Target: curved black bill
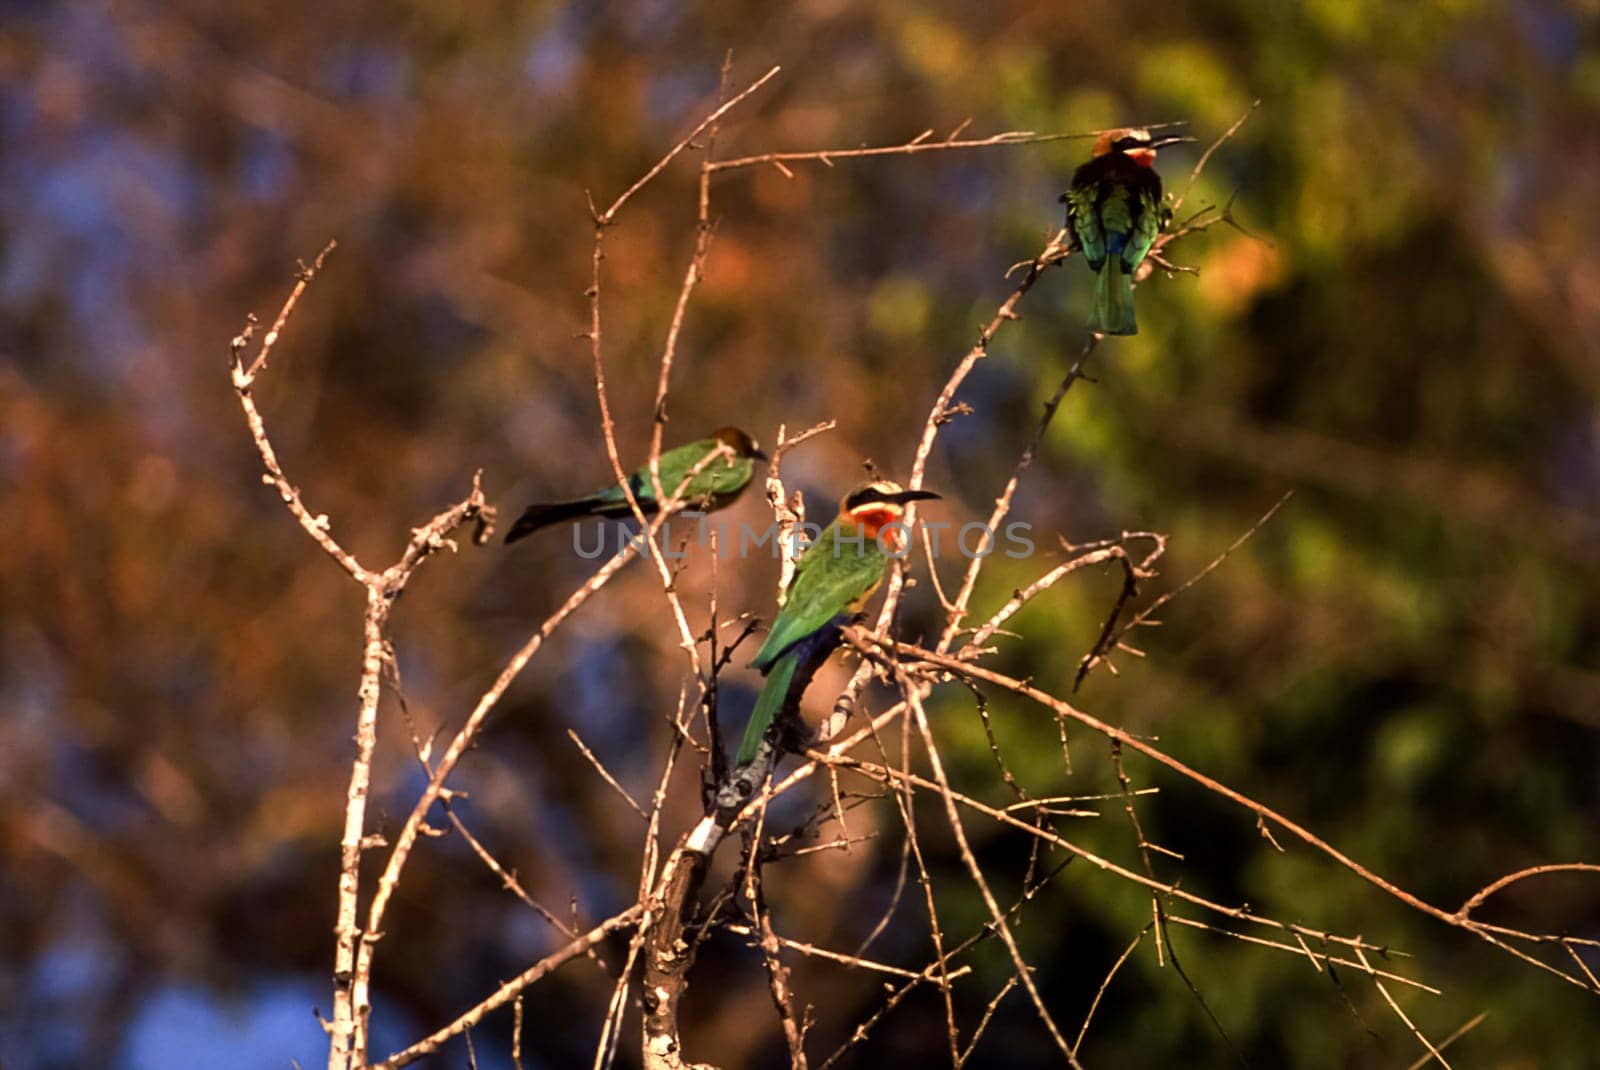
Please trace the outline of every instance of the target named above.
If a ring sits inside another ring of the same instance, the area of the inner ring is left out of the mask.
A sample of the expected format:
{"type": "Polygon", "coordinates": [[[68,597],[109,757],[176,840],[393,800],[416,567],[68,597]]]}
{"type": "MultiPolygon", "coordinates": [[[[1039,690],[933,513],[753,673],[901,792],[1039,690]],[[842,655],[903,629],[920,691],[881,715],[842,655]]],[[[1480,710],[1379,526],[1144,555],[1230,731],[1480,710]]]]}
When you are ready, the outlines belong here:
{"type": "Polygon", "coordinates": [[[896,494],[885,496],[890,500],[903,504],[920,500],[941,500],[941,494],[925,490],[905,490],[896,494]]]}
{"type": "Polygon", "coordinates": [[[768,462],[769,458],[768,454],[759,448],[753,448],[748,452],[751,458],[764,462],[768,462]]]}

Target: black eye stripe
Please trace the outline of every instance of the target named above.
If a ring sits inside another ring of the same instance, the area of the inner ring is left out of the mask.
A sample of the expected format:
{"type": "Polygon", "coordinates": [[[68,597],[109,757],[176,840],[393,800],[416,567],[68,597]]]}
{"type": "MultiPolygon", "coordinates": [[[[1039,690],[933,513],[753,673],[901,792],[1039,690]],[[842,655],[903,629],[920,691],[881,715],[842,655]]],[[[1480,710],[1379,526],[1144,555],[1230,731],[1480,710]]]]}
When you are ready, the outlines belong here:
{"type": "Polygon", "coordinates": [[[845,501],[845,510],[854,510],[870,504],[898,504],[883,491],[875,487],[870,487],[853,492],[845,501]]]}

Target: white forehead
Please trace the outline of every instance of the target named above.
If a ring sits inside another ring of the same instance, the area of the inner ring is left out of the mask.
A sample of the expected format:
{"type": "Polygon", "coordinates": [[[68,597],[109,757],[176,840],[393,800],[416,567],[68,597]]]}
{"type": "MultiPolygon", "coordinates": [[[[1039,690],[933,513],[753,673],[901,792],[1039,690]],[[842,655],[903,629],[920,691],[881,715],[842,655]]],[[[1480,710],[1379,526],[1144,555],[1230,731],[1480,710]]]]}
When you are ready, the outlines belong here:
{"type": "Polygon", "coordinates": [[[903,508],[898,502],[879,500],[872,500],[851,505],[850,501],[869,491],[885,496],[899,495],[905,489],[895,481],[881,480],[866,484],[851,492],[840,505],[851,515],[859,513],[888,511],[899,512],[903,508]]]}

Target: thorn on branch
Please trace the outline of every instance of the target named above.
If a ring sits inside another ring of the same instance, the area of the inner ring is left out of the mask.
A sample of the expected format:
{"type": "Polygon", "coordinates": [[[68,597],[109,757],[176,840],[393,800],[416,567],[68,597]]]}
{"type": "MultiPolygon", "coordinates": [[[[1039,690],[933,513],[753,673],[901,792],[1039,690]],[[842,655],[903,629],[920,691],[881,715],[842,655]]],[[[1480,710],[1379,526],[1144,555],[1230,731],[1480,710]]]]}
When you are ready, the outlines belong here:
{"type": "Polygon", "coordinates": [[[259,324],[257,316],[252,312],[246,315],[246,322],[240,333],[233,338],[230,344],[231,358],[234,367],[239,367],[242,363],[243,352],[248,346],[254,335],[259,324]]]}
{"type": "Polygon", "coordinates": [[[1189,265],[1180,265],[1172,262],[1159,252],[1152,251],[1147,258],[1147,263],[1159,267],[1168,273],[1169,278],[1178,273],[1189,274],[1197,277],[1200,273],[1197,267],[1189,265]]]}
{"type": "Polygon", "coordinates": [[[1275,245],[1272,241],[1263,237],[1248,229],[1238,222],[1233,213],[1233,208],[1240,189],[1235,188],[1230,194],[1228,199],[1221,212],[1220,221],[1232,227],[1243,235],[1261,243],[1270,249],[1274,249],[1275,245]]]}
{"type": "Polygon", "coordinates": [[[935,425],[942,427],[952,422],[957,416],[970,415],[975,411],[971,405],[963,401],[948,406],[942,407],[935,417],[935,425]]]}
{"type": "Polygon", "coordinates": [[[1016,262],[1008,267],[1003,276],[1004,279],[1008,279],[1018,270],[1031,268],[1038,264],[1040,260],[1031,259],[1016,262]]]}

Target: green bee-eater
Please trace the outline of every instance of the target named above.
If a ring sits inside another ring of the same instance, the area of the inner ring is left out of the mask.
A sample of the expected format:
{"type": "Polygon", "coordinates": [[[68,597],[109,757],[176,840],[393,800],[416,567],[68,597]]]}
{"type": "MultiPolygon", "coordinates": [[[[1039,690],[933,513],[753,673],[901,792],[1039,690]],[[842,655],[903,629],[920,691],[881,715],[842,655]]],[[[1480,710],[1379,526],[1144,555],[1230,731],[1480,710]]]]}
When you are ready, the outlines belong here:
{"type": "MultiPolygon", "coordinates": [[[[658,459],[660,485],[668,496],[694,472],[680,497],[685,507],[714,511],[734,502],[752,479],[755,461],[768,459],[748,433],[734,426],[717,429],[712,436],[663,452],[658,459]],[[704,459],[720,447],[726,447],[727,455],[704,459]]],[[[623,487],[615,484],[588,496],[568,501],[534,504],[527,507],[507,533],[505,541],[510,544],[547,525],[589,516],[616,518],[632,515],[623,487]]],[[[629,476],[629,485],[644,514],[651,515],[659,508],[648,466],[643,466],[629,476]]]]}
{"type": "Polygon", "coordinates": [[[940,497],[929,491],[906,490],[891,481],[867,483],[843,497],[838,518],[801,554],[783,604],[766,639],[751,664],[767,677],[744,733],[736,761],[739,766],[749,763],[786,702],[799,700],[790,694],[798,679],[802,691],[809,676],[840,640],[839,631],[879,586],[893,557],[904,551],[908,534],[901,522],[907,502],[940,497]]]}
{"type": "Polygon", "coordinates": [[[1090,160],[1077,169],[1062,200],[1067,204],[1067,222],[1073,241],[1097,276],[1090,330],[1109,335],[1137,334],[1133,297],[1133,276],[1149,252],[1165,220],[1161,179],[1154,169],[1157,148],[1190,138],[1174,137],[1153,140],[1149,131],[1141,127],[1103,132],[1096,140],[1090,160]]]}

